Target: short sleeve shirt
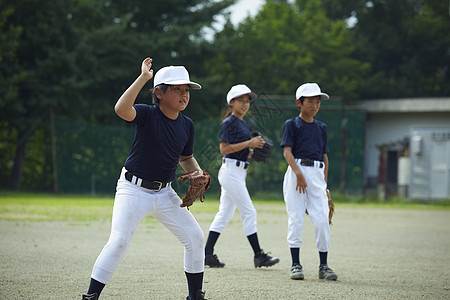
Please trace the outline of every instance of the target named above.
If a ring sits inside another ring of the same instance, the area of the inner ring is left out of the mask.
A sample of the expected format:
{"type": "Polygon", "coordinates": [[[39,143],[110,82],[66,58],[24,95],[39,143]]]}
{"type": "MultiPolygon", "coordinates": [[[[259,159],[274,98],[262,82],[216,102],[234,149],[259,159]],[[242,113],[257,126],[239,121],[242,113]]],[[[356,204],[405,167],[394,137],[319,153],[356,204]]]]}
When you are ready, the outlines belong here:
{"type": "Polygon", "coordinates": [[[314,119],[314,121],[310,123],[306,122],[299,117],[287,120],[284,125],[281,146],[283,147],[287,146],[292,147],[292,153],[295,158],[301,158],[306,159],[306,158],[319,161],[324,161],[324,154],[328,153],[327,134],[327,125],[320,121],[314,119]]]}
{"type": "MultiPolygon", "coordinates": [[[[251,128],[245,120],[241,120],[237,118],[233,115],[231,115],[224,119],[221,126],[220,142],[224,142],[230,144],[235,144],[246,141],[251,139],[251,128]]],[[[234,153],[227,154],[223,157],[236,159],[242,161],[247,161],[249,153],[249,147],[234,153]]]]}
{"type": "Polygon", "coordinates": [[[192,120],[180,112],[178,118],[173,120],[165,116],[157,105],[135,104],[136,116],[134,120],[130,123],[135,125],[135,136],[134,141],[127,159],[125,163],[125,168],[130,172],[141,178],[154,181],[169,182],[174,179],[180,156],[188,156],[193,154],[194,128],[194,124],[192,120]]]}

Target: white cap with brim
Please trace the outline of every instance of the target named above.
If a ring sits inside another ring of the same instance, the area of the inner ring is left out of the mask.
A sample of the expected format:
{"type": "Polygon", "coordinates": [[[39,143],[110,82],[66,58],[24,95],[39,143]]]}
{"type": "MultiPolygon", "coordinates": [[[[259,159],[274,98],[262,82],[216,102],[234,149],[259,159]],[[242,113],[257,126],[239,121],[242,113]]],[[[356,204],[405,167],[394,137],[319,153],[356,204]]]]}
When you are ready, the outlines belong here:
{"type": "Polygon", "coordinates": [[[227,103],[229,104],[231,100],[235,98],[243,95],[248,94],[250,98],[250,101],[252,101],[257,98],[257,97],[256,93],[252,92],[246,85],[242,84],[238,84],[238,85],[233,86],[227,94],[227,103]]]}
{"type": "Polygon", "coordinates": [[[305,83],[300,86],[296,91],[296,99],[300,99],[302,97],[307,97],[320,96],[321,100],[327,100],[329,99],[329,95],[325,93],[322,93],[320,88],[318,84],[316,83],[305,83]]]}
{"type": "Polygon", "coordinates": [[[201,85],[197,83],[190,81],[189,74],[184,66],[168,66],[162,68],[158,70],[154,77],[154,87],[155,87],[161,84],[174,85],[181,85],[185,84],[189,85],[193,89],[201,89],[201,85]]]}

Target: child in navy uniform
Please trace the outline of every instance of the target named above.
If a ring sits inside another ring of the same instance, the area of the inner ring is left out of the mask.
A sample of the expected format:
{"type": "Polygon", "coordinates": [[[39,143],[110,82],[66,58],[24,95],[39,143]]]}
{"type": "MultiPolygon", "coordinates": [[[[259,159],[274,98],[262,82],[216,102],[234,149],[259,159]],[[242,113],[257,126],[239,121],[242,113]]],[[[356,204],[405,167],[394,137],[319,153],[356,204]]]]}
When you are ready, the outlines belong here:
{"type": "MultiPolygon", "coordinates": [[[[140,75],[128,89],[124,92],[115,105],[116,114],[126,121],[135,124],[136,131],[133,145],[118,180],[113,211],[111,233],[107,243],[98,257],[93,268],[89,289],[82,299],[97,299],[106,284],[125,255],[137,226],[146,215],[150,214],[172,232],[184,246],[184,270],[188,281],[189,300],[204,299],[202,288],[204,267],[204,235],[201,228],[187,207],[180,207],[182,201],[171,186],[178,164],[186,171],[201,170],[193,155],[194,123],[181,113],[189,103],[190,89],[200,89],[201,85],[190,81],[188,71],[182,66],[171,66],[160,69],[155,75],[153,96],[154,102],[158,105],[134,104],[136,97],[145,84],[153,77],[152,58],[146,58],[142,63],[140,75]]],[[[165,298],[173,298],[169,295],[158,296],[165,298]]]]}
{"type": "Polygon", "coordinates": [[[316,244],[320,257],[319,279],[337,280],[337,275],[327,266],[327,257],[329,246],[330,235],[328,198],[326,193],[328,168],[329,164],[328,159],[327,128],[326,124],[314,119],[320,108],[320,101],[330,99],[326,93],[322,93],[319,86],[315,83],[305,83],[296,90],[296,103],[301,111],[299,116],[285,122],[281,144],[284,149],[284,156],[288,165],[283,184],[283,192],[288,218],[287,242],[290,249],[292,261],[291,272],[291,279],[300,280],[305,279],[300,261],[300,248],[302,244],[302,235],[306,209],[315,228],[316,244]]]}
{"type": "Polygon", "coordinates": [[[220,261],[214,253],[214,247],[221,233],[225,227],[233,217],[237,207],[241,215],[245,233],[252,248],[254,253],[254,263],[255,267],[269,267],[279,262],[278,258],[272,257],[263,251],[260,247],[257,234],[257,213],[249,194],[246,185],[246,179],[247,169],[249,165],[247,161],[252,155],[252,148],[262,148],[264,144],[263,137],[257,136],[252,138],[250,127],[244,119],[245,114],[248,112],[252,100],[256,99],[256,94],[252,92],[246,85],[240,84],[232,87],[227,95],[227,102],[229,106],[221,126],[220,143],[220,153],[224,155],[222,165],[219,171],[218,179],[221,186],[220,206],[219,210],[210,226],[208,239],[205,248],[205,265],[212,267],[225,267],[224,263],[220,261]]]}

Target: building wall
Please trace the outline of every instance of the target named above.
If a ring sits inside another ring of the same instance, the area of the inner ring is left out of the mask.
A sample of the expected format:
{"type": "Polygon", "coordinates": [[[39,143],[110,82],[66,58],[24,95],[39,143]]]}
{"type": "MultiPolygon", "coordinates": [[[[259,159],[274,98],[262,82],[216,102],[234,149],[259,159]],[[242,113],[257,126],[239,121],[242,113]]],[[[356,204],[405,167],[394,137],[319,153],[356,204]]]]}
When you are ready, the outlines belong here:
{"type": "Polygon", "coordinates": [[[386,144],[408,138],[413,127],[422,126],[450,126],[450,112],[435,112],[413,113],[389,113],[385,112],[381,113],[373,113],[367,112],[365,143],[365,185],[369,188],[376,188],[378,173],[378,167],[379,152],[376,145],[386,144]]]}
{"type": "Polygon", "coordinates": [[[414,127],[411,132],[410,155],[410,167],[409,199],[429,200],[446,199],[450,198],[450,125],[446,127],[414,127]]]}

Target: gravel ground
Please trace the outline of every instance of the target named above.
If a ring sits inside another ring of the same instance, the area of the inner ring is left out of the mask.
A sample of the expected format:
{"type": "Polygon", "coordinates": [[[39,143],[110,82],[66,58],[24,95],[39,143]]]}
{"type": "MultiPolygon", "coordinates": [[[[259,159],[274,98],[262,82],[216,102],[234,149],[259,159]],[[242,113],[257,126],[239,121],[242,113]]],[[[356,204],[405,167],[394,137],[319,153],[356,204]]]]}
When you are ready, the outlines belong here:
{"type": "MultiPolygon", "coordinates": [[[[313,228],[308,218],[304,230],[304,245],[301,251],[301,262],[304,268],[305,280],[297,281],[289,279],[290,256],[286,241],[287,220],[283,204],[277,205],[258,205],[258,233],[261,245],[265,251],[281,259],[280,263],[270,268],[254,269],[251,249],[244,234],[239,214],[234,217],[221,236],[215,248],[220,259],[226,263],[226,267],[222,269],[205,268],[204,288],[208,299],[450,299],[449,265],[450,261],[450,211],[389,210],[385,209],[337,207],[332,230],[331,247],[328,260],[330,266],[340,277],[335,283],[317,279],[319,259],[315,246],[313,228]]],[[[97,256],[108,238],[110,227],[110,222],[22,222],[0,221],[0,299],[81,299],[81,294],[87,289],[91,270],[97,256]]],[[[102,299],[185,299],[188,291],[183,270],[183,248],[176,238],[157,222],[148,217],[138,228],[127,255],[102,293],[102,299]]],[[[195,213],[195,209],[191,209],[206,233],[215,214],[195,213]]]]}

